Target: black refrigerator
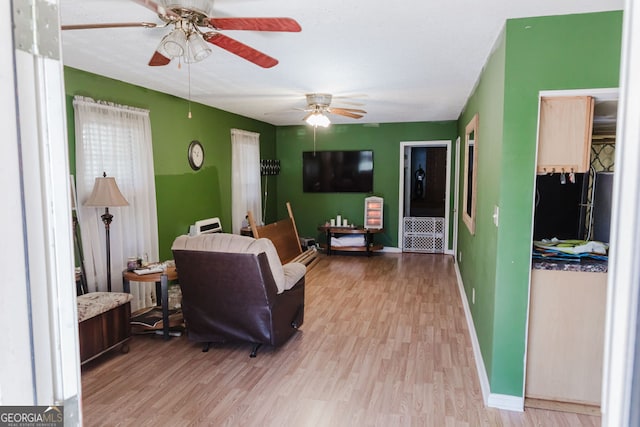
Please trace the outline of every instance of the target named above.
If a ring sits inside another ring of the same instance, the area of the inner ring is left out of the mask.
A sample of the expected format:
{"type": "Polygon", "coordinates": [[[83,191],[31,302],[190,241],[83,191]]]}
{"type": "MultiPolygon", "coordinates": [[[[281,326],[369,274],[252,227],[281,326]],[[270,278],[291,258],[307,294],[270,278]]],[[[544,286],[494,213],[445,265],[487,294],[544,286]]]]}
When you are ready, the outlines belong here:
{"type": "Polygon", "coordinates": [[[610,239],[610,229],[613,189],[614,172],[597,172],[595,176],[593,203],[593,219],[592,240],[609,243],[610,239]]]}
{"type": "Polygon", "coordinates": [[[585,238],[585,225],[587,208],[588,180],[588,174],[576,173],[573,183],[570,179],[569,174],[565,174],[563,179],[562,174],[556,173],[536,176],[536,189],[533,239],[538,240],[556,238],[561,240],[585,238]]]}

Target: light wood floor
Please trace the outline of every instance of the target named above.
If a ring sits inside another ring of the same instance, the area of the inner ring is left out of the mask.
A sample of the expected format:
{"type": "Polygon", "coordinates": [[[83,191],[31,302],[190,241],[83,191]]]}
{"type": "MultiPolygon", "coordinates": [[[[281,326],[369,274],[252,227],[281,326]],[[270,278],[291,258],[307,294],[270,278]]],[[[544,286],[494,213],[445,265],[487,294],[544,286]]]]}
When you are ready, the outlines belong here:
{"type": "Polygon", "coordinates": [[[82,370],[82,384],[84,425],[181,426],[448,426],[599,426],[600,417],[533,409],[528,409],[523,413],[484,408],[470,341],[451,257],[425,254],[377,254],[370,258],[362,256],[321,256],[320,262],[307,274],[305,323],[293,338],[280,349],[262,347],[257,358],[249,358],[249,344],[218,345],[207,353],[184,336],[165,341],[158,336],[144,335],[133,337],[128,355],[114,351],[84,366],[82,370]]]}

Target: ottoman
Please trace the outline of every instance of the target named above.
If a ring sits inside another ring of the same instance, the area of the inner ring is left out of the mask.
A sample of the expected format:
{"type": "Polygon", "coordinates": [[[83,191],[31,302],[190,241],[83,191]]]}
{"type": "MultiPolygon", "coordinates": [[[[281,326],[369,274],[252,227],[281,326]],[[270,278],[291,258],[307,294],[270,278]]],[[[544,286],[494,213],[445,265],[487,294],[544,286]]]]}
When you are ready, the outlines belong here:
{"type": "Polygon", "coordinates": [[[130,303],[132,296],[127,293],[103,292],[94,292],[77,296],[78,312],[80,353],[81,365],[120,345],[123,353],[128,352],[128,341],[131,335],[130,315],[131,311],[130,303]]]}

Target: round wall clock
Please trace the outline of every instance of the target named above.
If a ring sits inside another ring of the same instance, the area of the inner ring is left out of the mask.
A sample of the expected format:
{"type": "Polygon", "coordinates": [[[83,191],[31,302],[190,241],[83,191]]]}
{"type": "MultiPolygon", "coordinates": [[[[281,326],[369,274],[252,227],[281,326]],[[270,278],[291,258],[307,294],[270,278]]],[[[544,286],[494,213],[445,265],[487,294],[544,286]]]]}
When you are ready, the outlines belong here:
{"type": "Polygon", "coordinates": [[[202,145],[199,141],[195,140],[190,143],[188,150],[188,160],[190,165],[193,170],[198,170],[202,167],[204,160],[204,150],[202,145]]]}

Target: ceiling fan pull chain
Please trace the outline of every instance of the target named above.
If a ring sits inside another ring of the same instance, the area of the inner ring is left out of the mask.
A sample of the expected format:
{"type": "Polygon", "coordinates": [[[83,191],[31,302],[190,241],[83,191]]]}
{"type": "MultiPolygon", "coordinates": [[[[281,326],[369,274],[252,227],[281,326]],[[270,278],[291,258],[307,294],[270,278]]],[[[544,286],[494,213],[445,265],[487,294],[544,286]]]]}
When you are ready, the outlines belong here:
{"type": "Polygon", "coordinates": [[[188,118],[190,119],[192,118],[191,105],[191,83],[190,66],[190,62],[187,62],[188,74],[188,118]]]}
{"type": "Polygon", "coordinates": [[[317,126],[313,126],[313,154],[315,158],[316,150],[316,132],[317,126]]]}

